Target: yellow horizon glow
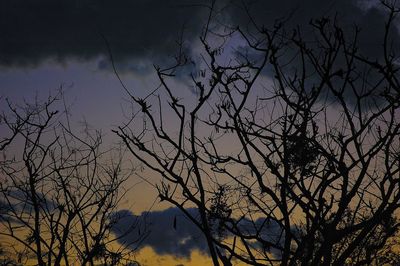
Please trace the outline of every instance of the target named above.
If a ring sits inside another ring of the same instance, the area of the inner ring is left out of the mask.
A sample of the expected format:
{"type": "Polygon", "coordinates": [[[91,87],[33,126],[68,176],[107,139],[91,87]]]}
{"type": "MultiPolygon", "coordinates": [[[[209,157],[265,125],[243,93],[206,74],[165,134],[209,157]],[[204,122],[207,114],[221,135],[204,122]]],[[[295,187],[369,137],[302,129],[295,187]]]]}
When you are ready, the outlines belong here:
{"type": "Polygon", "coordinates": [[[189,258],[173,256],[174,255],[161,255],[157,253],[150,247],[146,246],[138,251],[136,255],[135,254],[135,259],[139,262],[141,266],[151,266],[155,265],[172,266],[184,265],[185,266],[197,266],[212,265],[212,260],[206,255],[196,250],[192,251],[189,258]]]}

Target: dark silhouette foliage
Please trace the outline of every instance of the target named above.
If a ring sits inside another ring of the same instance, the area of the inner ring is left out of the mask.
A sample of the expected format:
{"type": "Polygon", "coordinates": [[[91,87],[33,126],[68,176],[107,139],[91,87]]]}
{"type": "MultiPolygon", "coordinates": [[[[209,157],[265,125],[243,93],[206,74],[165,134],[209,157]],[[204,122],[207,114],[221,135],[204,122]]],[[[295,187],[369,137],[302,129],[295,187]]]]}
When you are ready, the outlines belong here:
{"type": "MultiPolygon", "coordinates": [[[[63,94],[61,93],[56,97],[50,97],[44,102],[26,103],[21,106],[15,106],[5,99],[6,107],[0,115],[0,129],[2,133],[0,141],[1,158],[0,163],[0,237],[1,241],[0,264],[5,265],[23,265],[35,263],[42,266],[47,265],[122,265],[132,262],[132,252],[123,245],[114,245],[118,239],[111,231],[113,225],[118,222],[113,215],[126,192],[122,185],[130,173],[124,170],[121,151],[115,150],[102,151],[102,137],[100,132],[90,130],[86,124],[81,135],[75,134],[69,126],[69,111],[60,112],[56,109],[63,94]]],[[[135,243],[125,243],[131,245],[135,243]]]]}
{"type": "MultiPolygon", "coordinates": [[[[176,57],[176,65],[167,68],[155,67],[161,85],[145,98],[129,94],[139,111],[128,123],[115,131],[135,157],[149,170],[161,177],[158,187],[160,199],[180,208],[195,225],[204,233],[214,265],[231,265],[237,260],[252,265],[363,265],[391,263],[396,257],[387,245],[396,235],[399,225],[396,213],[400,205],[399,146],[400,129],[399,118],[400,89],[397,44],[392,44],[391,33],[399,9],[390,3],[381,2],[387,13],[384,38],[380,42],[381,52],[377,58],[371,58],[358,49],[358,27],[344,31],[336,17],[324,17],[311,20],[304,32],[301,25],[294,29],[285,29],[285,19],[277,20],[273,26],[258,25],[245,7],[249,22],[247,27],[212,26],[213,22],[209,19],[200,38],[203,49],[200,61],[191,60],[181,52],[176,57]],[[189,62],[197,62],[196,70],[191,74],[193,98],[184,98],[174,85],[175,73],[189,62]],[[185,210],[194,206],[198,209],[198,215],[194,216],[185,210]],[[240,45],[232,45],[232,38],[240,45]]],[[[214,5],[209,6],[211,19],[214,5]]]]}

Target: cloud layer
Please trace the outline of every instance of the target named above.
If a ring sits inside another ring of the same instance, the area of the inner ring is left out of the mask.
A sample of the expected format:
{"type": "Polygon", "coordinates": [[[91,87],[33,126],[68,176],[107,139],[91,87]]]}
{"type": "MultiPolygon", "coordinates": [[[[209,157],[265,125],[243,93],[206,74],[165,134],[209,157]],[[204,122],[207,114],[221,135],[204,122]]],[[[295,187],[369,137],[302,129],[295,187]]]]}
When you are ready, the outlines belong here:
{"type": "MultiPolygon", "coordinates": [[[[198,228],[186,218],[182,212],[176,208],[170,208],[165,210],[146,213],[141,215],[141,223],[133,230],[128,229],[137,222],[138,217],[127,210],[122,210],[115,214],[119,217],[123,217],[113,226],[113,232],[118,236],[122,236],[119,242],[127,244],[132,243],[144,234],[148,233],[148,235],[138,248],[150,247],[158,254],[163,255],[167,254],[179,257],[190,257],[192,250],[197,250],[204,253],[207,252],[207,246],[204,237],[198,228]],[[123,234],[128,231],[128,234],[123,234]]],[[[196,215],[196,209],[187,209],[192,215],[196,215]]],[[[135,248],[134,244],[131,248],[135,248]]]]}
{"type": "MultiPolygon", "coordinates": [[[[107,48],[101,35],[105,36],[110,44],[114,57],[121,62],[128,59],[135,59],[133,66],[140,70],[146,60],[157,61],[163,56],[167,55],[171,56],[176,50],[175,42],[179,37],[183,28],[186,39],[190,41],[201,29],[201,24],[197,22],[202,20],[202,8],[198,6],[181,6],[189,1],[157,0],[139,0],[135,1],[127,0],[110,1],[104,0],[63,0],[59,1],[45,0],[0,0],[0,31],[2,38],[0,45],[0,65],[8,67],[13,66],[21,67],[38,65],[47,59],[65,61],[70,59],[81,60],[91,60],[103,56],[108,56],[107,48]]],[[[100,67],[106,67],[103,63],[100,67]]]]}
{"type": "MultiPolygon", "coordinates": [[[[359,0],[340,0],[330,1],[308,0],[257,1],[245,0],[243,5],[231,9],[232,19],[233,23],[239,25],[250,25],[249,17],[246,12],[242,12],[244,4],[253,20],[259,25],[264,25],[270,28],[274,25],[275,20],[280,19],[284,20],[284,27],[289,33],[294,29],[300,28],[304,39],[312,43],[315,39],[314,34],[311,29],[310,22],[313,19],[319,19],[323,17],[336,18],[338,24],[348,36],[350,41],[354,36],[356,26],[361,30],[358,36],[358,47],[360,52],[372,58],[379,58],[382,53],[382,44],[385,30],[385,26],[388,16],[388,10],[376,1],[370,0],[361,1],[359,0]]],[[[399,33],[396,29],[391,36],[393,42],[399,43],[400,37],[399,33]]]]}
{"type": "MultiPolygon", "coordinates": [[[[197,39],[207,19],[207,0],[139,0],[135,1],[129,0],[108,1],[104,0],[62,0],[55,2],[51,0],[0,0],[0,30],[2,38],[0,45],[0,65],[4,67],[24,67],[35,66],[47,60],[56,60],[62,62],[70,60],[81,60],[85,61],[108,57],[107,47],[101,35],[105,36],[109,42],[115,59],[126,69],[136,71],[144,71],[153,63],[165,63],[177,51],[176,43],[183,29],[187,46],[190,47],[197,39]]],[[[359,25],[365,34],[360,34],[361,47],[372,56],[377,55],[381,47],[377,41],[382,36],[385,16],[378,8],[367,8],[372,1],[341,0],[333,1],[306,0],[258,1],[244,0],[257,23],[271,26],[275,19],[294,13],[287,24],[288,28],[307,25],[311,18],[337,14],[343,26],[349,29],[355,24],[359,25]]],[[[246,25],[249,21],[242,8],[242,1],[234,0],[220,0],[219,7],[226,6],[219,15],[229,24],[246,25]]],[[[99,63],[99,68],[110,68],[106,59],[99,63]]],[[[397,32],[394,38],[399,40],[397,32]]]]}
{"type": "MultiPolygon", "coordinates": [[[[172,255],[172,256],[189,258],[192,252],[196,250],[204,254],[208,254],[208,248],[204,237],[201,231],[177,208],[169,208],[169,209],[144,213],[140,217],[135,215],[128,210],[121,210],[115,214],[119,221],[113,226],[112,231],[120,238],[119,242],[129,246],[132,248],[137,248],[137,240],[142,238],[144,233],[146,236],[139,245],[139,249],[146,247],[151,247],[158,255],[172,255]]],[[[284,240],[284,235],[278,223],[272,220],[260,218],[253,222],[247,219],[241,219],[238,225],[241,232],[246,235],[255,235],[256,233],[265,240],[282,244],[284,240]]],[[[269,247],[262,247],[255,243],[254,248],[266,249],[277,257],[281,256],[278,251],[269,247]]],[[[193,208],[186,209],[193,217],[197,217],[198,213],[197,209],[193,208]]],[[[227,237],[231,236],[228,233],[227,237]]]]}

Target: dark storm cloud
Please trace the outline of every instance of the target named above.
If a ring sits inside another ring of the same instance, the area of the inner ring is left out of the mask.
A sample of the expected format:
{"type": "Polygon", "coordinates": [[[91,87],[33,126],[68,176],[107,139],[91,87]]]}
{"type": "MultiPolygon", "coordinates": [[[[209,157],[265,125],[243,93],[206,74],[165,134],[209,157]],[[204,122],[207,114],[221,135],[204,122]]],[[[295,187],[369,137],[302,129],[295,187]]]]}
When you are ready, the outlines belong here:
{"type": "MultiPolygon", "coordinates": [[[[35,66],[49,59],[64,62],[71,59],[85,61],[99,59],[99,69],[110,69],[107,47],[101,35],[105,36],[108,41],[119,70],[142,72],[149,70],[153,63],[165,65],[177,51],[176,41],[184,28],[185,49],[190,53],[207,20],[208,14],[204,4],[210,4],[207,0],[60,0],[0,0],[0,67],[24,67],[35,66]]],[[[221,11],[217,18],[225,24],[242,25],[248,24],[248,18],[241,7],[243,2],[247,5],[253,18],[259,23],[270,27],[277,18],[292,15],[285,28],[290,29],[298,25],[307,29],[311,18],[338,15],[338,19],[345,29],[351,31],[356,23],[363,30],[360,35],[360,49],[372,57],[379,57],[381,50],[381,41],[386,17],[379,7],[366,8],[372,1],[341,0],[331,1],[307,0],[257,1],[253,0],[219,0],[216,9],[221,11]]],[[[397,31],[393,36],[393,40],[397,42],[399,38],[397,31]]]]}
{"type": "MultiPolygon", "coordinates": [[[[333,20],[336,17],[338,24],[351,39],[354,35],[355,25],[361,29],[358,46],[360,52],[365,54],[372,58],[379,58],[382,53],[382,45],[384,34],[385,26],[388,16],[388,10],[376,1],[370,0],[330,0],[326,1],[314,0],[297,0],[263,1],[245,0],[241,4],[235,5],[235,8],[231,8],[231,18],[234,24],[243,26],[250,25],[249,17],[243,10],[244,5],[248,8],[249,12],[256,23],[271,29],[277,19],[283,20],[285,29],[290,33],[294,29],[299,27],[302,32],[304,39],[313,41],[313,37],[310,24],[311,19],[319,19],[323,17],[327,17],[333,20]]],[[[392,41],[399,43],[400,38],[398,30],[392,32],[392,41]]]]}
{"type": "MultiPolygon", "coordinates": [[[[179,257],[189,257],[192,251],[197,250],[203,253],[207,251],[207,246],[204,237],[198,228],[186,218],[182,212],[176,208],[170,208],[162,211],[155,211],[144,214],[142,213],[140,226],[131,231],[120,239],[120,243],[130,243],[140,238],[141,234],[148,232],[148,236],[143,241],[139,248],[150,247],[158,254],[163,255],[167,254],[179,257]]],[[[113,232],[119,236],[127,232],[131,225],[137,221],[138,217],[126,210],[122,210],[115,214],[119,217],[123,217],[113,226],[113,232]]],[[[193,215],[197,214],[197,209],[187,209],[193,215]]]]}
{"type": "MultiPolygon", "coordinates": [[[[48,59],[58,60],[62,62],[69,59],[90,60],[103,56],[108,57],[107,47],[101,35],[105,36],[109,43],[116,60],[127,68],[133,68],[139,71],[144,70],[147,66],[145,61],[150,60],[156,63],[163,57],[173,55],[176,50],[176,43],[184,26],[184,38],[189,41],[198,36],[201,26],[203,8],[199,6],[188,5],[191,1],[177,0],[119,0],[115,1],[107,0],[0,0],[0,32],[1,36],[0,49],[0,65],[8,67],[13,66],[34,66],[48,59]],[[134,59],[134,63],[127,65],[127,59],[134,59]]],[[[107,62],[103,61],[99,67],[108,68],[107,62]]]]}
{"type": "MultiPolygon", "coordinates": [[[[313,52],[314,56],[320,60],[318,64],[323,65],[323,51],[321,44],[326,46],[320,33],[310,22],[325,18],[330,21],[326,29],[334,30],[334,21],[343,31],[347,48],[354,41],[356,26],[360,31],[356,39],[357,54],[372,61],[385,62],[383,45],[385,34],[385,25],[389,16],[389,10],[377,1],[341,0],[330,1],[310,0],[293,0],[271,1],[245,0],[230,9],[232,24],[239,25],[243,30],[251,32],[255,30],[248,15],[243,10],[245,5],[252,19],[258,26],[262,25],[271,30],[276,21],[282,21],[284,31],[290,38],[295,30],[300,30],[302,39],[308,50],[313,52]]],[[[345,75],[332,77],[331,83],[339,88],[343,86],[346,100],[349,104],[356,104],[356,95],[351,86],[360,94],[374,87],[373,94],[363,100],[364,106],[374,105],[385,100],[381,93],[386,84],[381,82],[383,75],[378,69],[372,69],[362,62],[356,60],[349,75],[354,83],[350,84],[344,80],[345,75]],[[380,84],[376,89],[376,84],[380,84]]],[[[278,53],[278,62],[289,81],[298,74],[302,72],[303,64],[298,48],[290,41],[288,46],[281,49],[278,53]]],[[[304,66],[308,76],[305,81],[305,89],[311,88],[318,83],[324,78],[319,76],[316,68],[311,61],[306,57],[304,66]]],[[[395,54],[399,53],[400,38],[397,21],[396,20],[389,34],[389,50],[395,54]]],[[[341,50],[336,57],[332,67],[332,71],[347,71],[346,54],[341,50]]],[[[268,64],[263,73],[267,76],[273,76],[274,70],[268,64]]],[[[336,100],[327,89],[321,98],[336,100]]],[[[257,60],[258,53],[247,51],[249,58],[257,60]]],[[[246,51],[247,47],[243,46],[242,50],[246,51]]]]}

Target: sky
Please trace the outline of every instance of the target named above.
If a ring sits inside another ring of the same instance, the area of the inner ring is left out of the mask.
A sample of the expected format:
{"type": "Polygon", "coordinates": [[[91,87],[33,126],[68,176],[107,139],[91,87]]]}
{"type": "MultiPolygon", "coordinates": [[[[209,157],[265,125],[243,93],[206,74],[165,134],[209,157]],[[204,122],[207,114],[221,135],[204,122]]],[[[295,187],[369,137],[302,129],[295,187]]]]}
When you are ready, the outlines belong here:
{"type": "MultiPolygon", "coordinates": [[[[110,56],[111,51],[118,72],[129,91],[138,96],[143,96],[158,86],[153,65],[166,66],[172,63],[178,48],[177,41],[183,40],[183,48],[196,64],[199,60],[199,39],[209,14],[207,7],[211,2],[206,0],[66,0],[0,0],[0,100],[8,99],[12,102],[32,101],[35,97],[43,98],[63,87],[77,129],[81,121],[86,121],[94,128],[101,129],[108,143],[116,142],[116,136],[110,131],[128,119],[123,115],[129,111],[129,98],[113,71],[110,56]]],[[[286,25],[289,29],[298,26],[306,28],[305,37],[309,37],[307,29],[310,18],[337,15],[344,29],[351,35],[354,25],[360,26],[360,49],[373,58],[378,58],[379,41],[382,37],[385,16],[377,2],[368,0],[302,0],[256,1],[217,0],[211,24],[213,30],[221,30],[221,24],[246,27],[250,24],[240,4],[248,5],[250,13],[257,23],[269,26],[277,19],[292,14],[286,25]]],[[[182,226],[179,232],[171,229],[171,221],[180,213],[166,205],[154,205],[155,190],[143,182],[133,188],[132,198],[124,207],[131,218],[152,207],[149,218],[152,222],[154,235],[146,240],[137,258],[147,261],[143,265],[155,265],[154,258],[163,261],[162,265],[203,265],[207,258],[206,246],[200,235],[193,226],[182,218],[182,226]]],[[[174,84],[182,97],[193,97],[193,92],[188,84],[189,74],[197,69],[195,64],[190,64],[178,74],[174,84]]],[[[239,47],[244,44],[237,40],[232,40],[231,47],[239,47]]],[[[393,34],[394,43],[400,38],[396,30],[393,34]]],[[[139,179],[133,179],[132,185],[139,179]]]]}

